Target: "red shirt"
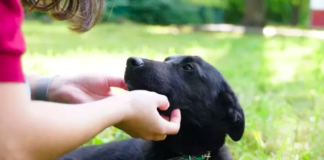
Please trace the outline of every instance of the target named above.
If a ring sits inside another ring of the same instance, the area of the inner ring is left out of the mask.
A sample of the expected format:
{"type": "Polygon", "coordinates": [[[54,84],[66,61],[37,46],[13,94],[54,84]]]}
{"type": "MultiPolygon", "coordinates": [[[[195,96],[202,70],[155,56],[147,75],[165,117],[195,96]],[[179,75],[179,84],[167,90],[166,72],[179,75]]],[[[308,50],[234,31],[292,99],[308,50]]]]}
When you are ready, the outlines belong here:
{"type": "Polygon", "coordinates": [[[23,22],[24,16],[23,9],[21,5],[20,0],[0,0],[0,82],[23,82],[25,81],[21,63],[21,58],[25,51],[25,43],[23,35],[21,28],[23,22]]]}

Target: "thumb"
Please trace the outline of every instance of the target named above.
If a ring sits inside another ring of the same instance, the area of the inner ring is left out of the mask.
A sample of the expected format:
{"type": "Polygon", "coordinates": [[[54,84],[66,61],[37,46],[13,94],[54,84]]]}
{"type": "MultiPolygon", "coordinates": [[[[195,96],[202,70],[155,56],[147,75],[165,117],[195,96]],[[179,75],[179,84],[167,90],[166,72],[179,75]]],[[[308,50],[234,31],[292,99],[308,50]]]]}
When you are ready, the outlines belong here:
{"type": "Polygon", "coordinates": [[[181,116],[180,109],[176,109],[171,112],[170,121],[168,121],[163,118],[164,123],[165,121],[166,133],[164,134],[174,135],[172,134],[177,134],[180,128],[181,116]]]}

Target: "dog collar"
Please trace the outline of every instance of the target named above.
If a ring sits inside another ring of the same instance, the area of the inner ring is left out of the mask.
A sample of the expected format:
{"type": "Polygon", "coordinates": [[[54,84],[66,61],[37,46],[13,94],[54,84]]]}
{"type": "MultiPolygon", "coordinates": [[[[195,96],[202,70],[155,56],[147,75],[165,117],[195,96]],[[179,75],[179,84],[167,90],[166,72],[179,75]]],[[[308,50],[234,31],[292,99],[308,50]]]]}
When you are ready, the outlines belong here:
{"type": "Polygon", "coordinates": [[[173,158],[167,159],[168,160],[210,160],[211,156],[210,157],[210,152],[207,152],[207,154],[196,156],[185,155],[173,158]]]}

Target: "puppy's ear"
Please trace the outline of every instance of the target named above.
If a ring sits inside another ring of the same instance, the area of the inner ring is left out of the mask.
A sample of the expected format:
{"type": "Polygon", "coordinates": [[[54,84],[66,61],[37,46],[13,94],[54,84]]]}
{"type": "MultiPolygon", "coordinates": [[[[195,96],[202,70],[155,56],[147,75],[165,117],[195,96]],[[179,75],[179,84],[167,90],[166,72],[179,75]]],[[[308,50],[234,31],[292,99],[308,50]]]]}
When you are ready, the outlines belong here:
{"type": "Polygon", "coordinates": [[[218,97],[220,101],[219,101],[225,112],[225,119],[229,124],[230,125],[228,129],[227,133],[231,138],[231,139],[235,141],[239,141],[242,137],[245,129],[245,118],[243,110],[238,102],[237,98],[236,98],[234,93],[232,92],[221,91],[218,97]]]}

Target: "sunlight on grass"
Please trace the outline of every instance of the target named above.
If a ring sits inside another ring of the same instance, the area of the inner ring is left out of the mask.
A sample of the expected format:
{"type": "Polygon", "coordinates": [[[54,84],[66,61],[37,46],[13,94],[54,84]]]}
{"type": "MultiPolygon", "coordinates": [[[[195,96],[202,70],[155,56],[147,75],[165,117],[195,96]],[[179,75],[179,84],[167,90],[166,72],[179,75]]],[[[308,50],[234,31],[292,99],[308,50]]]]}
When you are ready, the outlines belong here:
{"type": "MultiPolygon", "coordinates": [[[[131,56],[137,56],[162,61],[168,56],[178,54],[199,55],[216,67],[226,78],[237,94],[246,115],[246,129],[243,139],[238,142],[234,142],[227,138],[227,143],[234,159],[247,160],[319,160],[323,157],[324,139],[322,135],[324,128],[323,106],[324,102],[324,58],[324,43],[315,39],[299,38],[288,38],[282,37],[270,38],[253,35],[214,33],[180,32],[176,34],[172,34],[172,27],[168,27],[137,25],[129,23],[123,25],[113,24],[101,24],[97,26],[90,32],[80,35],[70,32],[63,23],[45,24],[27,21],[23,28],[26,36],[27,52],[23,59],[25,73],[34,73],[47,75],[64,74],[75,74],[83,72],[97,72],[105,74],[112,74],[123,76],[125,68],[126,59],[131,56]]],[[[130,138],[126,134],[115,128],[108,128],[86,144],[99,144],[121,139],[130,138]]],[[[127,91],[114,89],[119,95],[127,91]]]]}
{"type": "MultiPolygon", "coordinates": [[[[315,50],[318,46],[314,45],[308,47],[306,46],[301,46],[297,44],[293,45],[289,45],[289,47],[285,47],[284,50],[283,50],[277,47],[281,45],[279,41],[269,41],[266,45],[267,48],[270,48],[270,50],[266,51],[266,57],[268,60],[269,65],[270,69],[274,71],[274,75],[271,78],[271,82],[275,84],[289,82],[293,81],[295,77],[294,77],[296,72],[298,72],[297,70],[300,65],[304,60],[307,55],[311,55],[315,50]]],[[[314,65],[309,63],[307,67],[311,67],[314,65]]],[[[284,40],[282,41],[286,41],[288,40],[284,40]]]]}
{"type": "Polygon", "coordinates": [[[154,34],[177,34],[178,32],[177,33],[176,28],[171,27],[167,27],[153,26],[149,26],[146,31],[149,33],[154,34]]]}

